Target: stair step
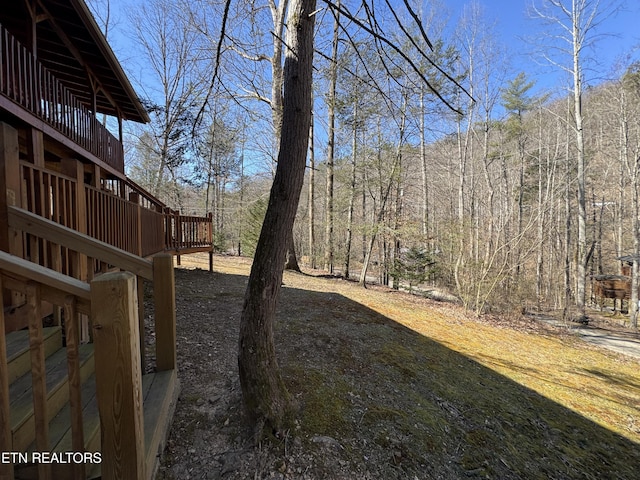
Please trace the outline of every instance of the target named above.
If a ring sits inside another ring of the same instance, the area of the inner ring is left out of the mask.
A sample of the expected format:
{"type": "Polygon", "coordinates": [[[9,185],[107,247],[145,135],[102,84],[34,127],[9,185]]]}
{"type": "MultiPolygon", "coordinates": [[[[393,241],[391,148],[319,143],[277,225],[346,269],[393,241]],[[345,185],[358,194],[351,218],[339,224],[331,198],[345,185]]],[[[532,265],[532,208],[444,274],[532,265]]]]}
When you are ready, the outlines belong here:
{"type": "MultiPolygon", "coordinates": [[[[95,376],[93,373],[83,385],[81,394],[83,406],[83,433],[85,446],[84,452],[100,452],[100,422],[96,395],[95,376]]],[[[68,402],[51,421],[49,425],[50,451],[55,453],[76,452],[72,446],[71,415],[68,402]]],[[[73,478],[77,477],[74,463],[51,463],[53,478],[73,478]]],[[[34,480],[38,478],[37,466],[33,464],[23,464],[16,468],[16,480],[34,480]]],[[[94,478],[100,474],[99,464],[93,464],[89,462],[85,464],[85,472],[86,478],[94,478]]],[[[29,458],[33,452],[37,450],[36,445],[32,443],[28,450],[29,458]]]]}
{"type": "MultiPolygon", "coordinates": [[[[31,363],[29,345],[29,333],[26,329],[6,334],[7,357],[9,380],[10,385],[17,379],[30,371],[31,363]]],[[[62,347],[62,330],[59,326],[43,328],[43,337],[44,341],[45,357],[48,357],[58,350],[62,347]]]]}
{"type": "Polygon", "coordinates": [[[180,390],[180,383],[178,379],[176,370],[169,370],[143,375],[144,436],[145,442],[145,460],[147,468],[147,475],[151,478],[155,478],[159,464],[158,459],[165,447],[180,390]]]}
{"type": "MultiPolygon", "coordinates": [[[[31,372],[28,372],[14,382],[9,389],[11,404],[11,423],[14,451],[24,451],[33,441],[35,437],[35,422],[33,412],[33,398],[31,389],[32,385],[31,372]]],[[[68,385],[66,349],[60,349],[47,359],[46,366],[47,409],[48,419],[50,422],[68,401],[69,394],[68,385]]],[[[81,383],[84,383],[94,370],[93,344],[88,344],[79,346],[79,354],[81,383]]]]}
{"type": "MultiPolygon", "coordinates": [[[[99,451],[99,445],[100,441],[99,430],[100,425],[96,395],[95,375],[93,373],[83,385],[81,393],[83,408],[83,421],[85,446],[85,450],[90,452],[99,451]]],[[[71,412],[68,402],[51,421],[49,427],[50,442],[52,452],[70,452],[74,451],[72,447],[71,420],[71,412]]],[[[31,444],[30,451],[36,450],[35,445],[31,444]]]]}
{"type": "MultiPolygon", "coordinates": [[[[142,389],[144,417],[145,459],[148,468],[157,468],[157,456],[163,450],[179,391],[179,383],[176,376],[176,370],[142,375],[142,389]]],[[[82,388],[85,452],[100,452],[100,425],[98,408],[95,393],[95,375],[91,375],[82,388]]],[[[50,423],[51,452],[73,452],[70,427],[70,412],[67,404],[50,423]]],[[[38,478],[37,466],[33,464],[23,464],[16,469],[15,480],[34,480],[38,478]]],[[[53,478],[74,478],[73,464],[51,463],[53,478]]],[[[86,463],[86,478],[99,478],[101,474],[100,464],[86,463]]],[[[31,445],[29,452],[35,451],[35,446],[31,445]]],[[[151,472],[146,473],[151,477],[151,472]]]]}

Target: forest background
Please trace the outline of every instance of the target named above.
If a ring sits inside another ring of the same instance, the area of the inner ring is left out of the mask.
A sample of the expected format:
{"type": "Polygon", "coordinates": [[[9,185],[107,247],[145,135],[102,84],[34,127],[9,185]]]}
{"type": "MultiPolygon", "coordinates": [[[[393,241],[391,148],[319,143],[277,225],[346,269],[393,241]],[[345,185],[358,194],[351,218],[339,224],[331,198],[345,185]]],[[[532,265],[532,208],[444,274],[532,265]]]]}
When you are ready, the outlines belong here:
{"type": "MultiPolygon", "coordinates": [[[[469,310],[511,312],[529,308],[564,310],[566,315],[580,316],[591,297],[591,275],[620,273],[619,256],[639,254],[640,62],[636,43],[615,43],[616,28],[640,12],[624,9],[624,2],[538,0],[521,4],[530,20],[523,36],[505,40],[496,27],[495,3],[469,2],[428,1],[403,9],[399,2],[361,2],[341,2],[355,17],[338,22],[320,2],[316,18],[314,112],[307,172],[294,232],[294,249],[301,264],[344,276],[409,288],[424,282],[453,292],[469,310]],[[401,20],[417,14],[434,46],[428,57],[411,58],[424,77],[400,67],[400,52],[412,50],[402,25],[413,25],[409,37],[420,38],[415,22],[401,20]],[[376,19],[389,38],[403,39],[398,52],[363,35],[355,22],[377,6],[376,19]],[[562,4],[574,4],[581,16],[566,15],[562,4]],[[443,101],[463,113],[455,114],[443,101]]],[[[225,2],[206,0],[151,0],[124,7],[113,0],[90,0],[88,4],[132,79],[153,120],[147,125],[127,125],[127,175],[183,214],[213,215],[216,251],[252,256],[260,230],[277,158],[285,0],[280,3],[236,1],[225,11],[225,2]]]]}

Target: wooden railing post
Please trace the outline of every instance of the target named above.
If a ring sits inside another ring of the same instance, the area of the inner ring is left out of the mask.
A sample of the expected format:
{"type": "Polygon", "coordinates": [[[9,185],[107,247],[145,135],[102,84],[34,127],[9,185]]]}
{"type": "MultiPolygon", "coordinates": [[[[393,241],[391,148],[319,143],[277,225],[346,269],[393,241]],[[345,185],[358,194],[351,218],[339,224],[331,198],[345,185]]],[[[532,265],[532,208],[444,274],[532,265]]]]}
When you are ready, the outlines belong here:
{"type": "Polygon", "coordinates": [[[136,276],[128,272],[110,272],[98,277],[91,282],[91,305],[94,334],[95,369],[97,396],[101,427],[102,463],[102,479],[137,479],[146,478],[145,469],[145,460],[142,385],[139,342],[136,276]]]}
{"type": "MultiPolygon", "coordinates": [[[[31,281],[27,285],[27,303],[29,311],[29,323],[28,328],[29,336],[33,400],[35,427],[35,446],[38,451],[49,451],[49,424],[47,402],[47,394],[45,360],[41,307],[40,284],[31,281]]],[[[38,468],[38,477],[44,480],[51,479],[51,465],[39,463],[38,468]]]]}
{"type": "Polygon", "coordinates": [[[214,251],[213,236],[213,213],[209,211],[208,216],[208,220],[205,226],[206,237],[206,241],[211,248],[208,253],[209,255],[209,272],[213,272],[213,255],[214,251]]]}
{"type": "Polygon", "coordinates": [[[171,238],[172,234],[172,218],[173,218],[171,210],[167,207],[163,207],[163,214],[165,222],[165,250],[170,250],[172,247],[172,242],[171,238]]]}
{"type": "Polygon", "coordinates": [[[134,227],[136,232],[135,239],[136,243],[135,247],[136,251],[135,253],[139,256],[142,256],[143,250],[142,245],[143,239],[142,222],[142,218],[140,202],[140,195],[136,192],[129,192],[129,201],[136,205],[136,218],[134,227]]]}
{"type": "Polygon", "coordinates": [[[155,256],[153,260],[154,277],[153,281],[156,342],[156,366],[158,371],[172,370],[176,368],[176,316],[175,283],[172,254],[161,254],[155,256]]]}
{"type": "MultiPolygon", "coordinates": [[[[86,195],[84,180],[84,166],[82,162],[73,158],[65,158],[61,161],[63,172],[67,175],[75,179],[76,190],[75,191],[75,204],[71,204],[73,219],[76,225],[75,229],[79,232],[85,234],[88,232],[88,228],[87,221],[88,217],[86,195]]],[[[72,255],[72,269],[74,277],[83,280],[87,280],[88,276],[88,260],[86,255],[78,254],[72,255]]]]}
{"type": "MultiPolygon", "coordinates": [[[[8,124],[0,121],[0,250],[22,257],[23,253],[22,237],[18,231],[8,227],[8,210],[10,206],[21,206],[21,189],[19,155],[19,143],[17,130],[8,124]]],[[[11,296],[6,295],[3,303],[18,305],[24,303],[24,296],[12,291],[11,296]]],[[[0,291],[0,297],[6,294],[0,291]]]]}

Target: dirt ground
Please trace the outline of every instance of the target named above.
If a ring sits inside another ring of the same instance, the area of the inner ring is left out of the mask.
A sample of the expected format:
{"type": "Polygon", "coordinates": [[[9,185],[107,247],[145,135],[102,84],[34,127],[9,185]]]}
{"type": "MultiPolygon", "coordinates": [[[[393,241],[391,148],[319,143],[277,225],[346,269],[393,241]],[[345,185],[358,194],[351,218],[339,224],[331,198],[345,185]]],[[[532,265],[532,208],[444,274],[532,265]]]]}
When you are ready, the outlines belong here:
{"type": "MultiPolygon", "coordinates": [[[[356,387],[342,385],[337,378],[333,384],[316,386],[341,393],[358,417],[347,419],[357,430],[355,436],[337,415],[334,419],[306,417],[305,423],[326,422],[330,425],[313,424],[316,431],[345,432],[344,436],[319,434],[311,436],[298,435],[295,427],[282,438],[261,443],[256,447],[243,415],[237,365],[237,342],[241,309],[250,260],[216,257],[216,271],[208,272],[208,258],[196,255],[182,258],[182,267],[176,269],[178,373],[182,388],[171,431],[157,479],[213,479],[361,479],[554,478],[592,478],[576,474],[561,474],[554,477],[541,470],[531,477],[514,473],[513,461],[501,456],[490,467],[486,459],[476,458],[468,446],[444,445],[435,464],[426,464],[424,450],[438,450],[438,446],[425,443],[417,447],[403,429],[405,421],[418,424],[401,413],[405,408],[394,396],[398,394],[391,376],[385,385],[377,385],[375,393],[361,393],[356,387]],[[398,404],[376,410],[368,409],[366,395],[378,395],[398,404]]],[[[356,362],[360,348],[376,348],[375,329],[387,328],[383,320],[371,315],[371,329],[359,332],[356,311],[351,312],[352,305],[326,294],[315,296],[307,291],[304,298],[295,286],[306,282],[304,276],[285,277],[279,308],[279,317],[296,318],[289,326],[290,336],[284,328],[277,331],[278,353],[290,363],[297,358],[305,368],[303,390],[315,381],[312,366],[315,359],[321,356],[331,362],[333,356],[347,359],[340,368],[351,378],[366,380],[368,374],[380,374],[356,362]],[[305,335],[304,326],[309,312],[330,318],[332,309],[354,320],[347,331],[330,321],[322,335],[305,335]],[[352,372],[349,367],[348,358],[354,359],[352,372]]],[[[433,397],[454,429],[457,423],[472,433],[492,422],[471,429],[470,415],[442,397],[433,397]]],[[[399,373],[411,382],[415,373],[402,365],[403,360],[380,344],[378,355],[386,355],[399,373]]],[[[479,444],[489,442],[491,437],[466,436],[479,444]]],[[[342,411],[344,406],[336,402],[329,410],[342,411]]],[[[307,404],[304,410],[312,412],[314,406],[307,404]]],[[[303,380],[285,378],[289,383],[303,380]]],[[[148,343],[153,343],[153,336],[149,334],[148,343]]],[[[546,331],[549,326],[534,327],[546,331]]],[[[559,462],[570,463],[565,457],[559,462]]]]}

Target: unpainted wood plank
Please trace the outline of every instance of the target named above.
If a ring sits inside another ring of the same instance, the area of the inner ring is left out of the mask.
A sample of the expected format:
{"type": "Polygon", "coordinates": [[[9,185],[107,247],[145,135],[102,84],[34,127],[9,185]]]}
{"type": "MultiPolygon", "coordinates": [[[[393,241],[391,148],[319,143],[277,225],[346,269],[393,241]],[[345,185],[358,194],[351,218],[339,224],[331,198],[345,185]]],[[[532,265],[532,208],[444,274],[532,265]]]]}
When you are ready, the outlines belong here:
{"type": "MultiPolygon", "coordinates": [[[[96,394],[95,376],[93,374],[83,386],[83,416],[86,420],[83,426],[83,435],[85,439],[84,451],[99,451],[96,447],[96,435],[98,438],[98,445],[100,434],[100,423],[98,405],[96,394]]],[[[65,408],[60,413],[60,418],[57,417],[52,420],[52,429],[55,421],[56,435],[57,442],[53,446],[52,450],[57,452],[74,451],[78,451],[73,445],[72,434],[69,429],[70,415],[69,409],[65,408]]]]}
{"type": "MultiPolygon", "coordinates": [[[[26,285],[30,278],[25,276],[3,270],[0,265],[0,274],[6,287],[7,288],[21,292],[26,292],[26,285]]],[[[64,303],[64,298],[70,293],[54,286],[40,283],[41,299],[54,305],[59,305],[64,303]]],[[[79,312],[89,314],[91,310],[90,306],[89,295],[85,298],[77,297],[77,307],[79,312]]],[[[71,290],[82,289],[77,291],[83,291],[88,290],[88,285],[83,282],[63,276],[62,282],[70,279],[72,283],[71,290]]],[[[35,275],[43,279],[49,278],[52,273],[56,274],[50,270],[39,267],[40,270],[35,275]]],[[[0,252],[1,257],[4,252],[0,252]]],[[[12,261],[17,257],[12,257],[12,261]]],[[[31,262],[25,262],[31,265],[31,262]]]]}
{"type": "MultiPolygon", "coordinates": [[[[31,357],[31,369],[36,446],[41,451],[49,451],[49,444],[47,402],[46,372],[42,326],[42,318],[40,310],[41,300],[38,283],[30,282],[27,286],[27,302],[31,310],[31,314],[29,322],[29,338],[31,357]]],[[[38,464],[38,472],[41,479],[46,480],[51,479],[51,469],[49,464],[38,464]]]]}
{"type": "Polygon", "coordinates": [[[50,270],[13,255],[0,250],[0,269],[14,274],[24,278],[29,278],[36,282],[84,299],[90,299],[90,289],[86,283],[50,270]]]}
{"type": "Polygon", "coordinates": [[[139,335],[140,353],[141,357],[140,360],[141,368],[144,369],[146,358],[145,329],[145,319],[144,296],[144,281],[142,277],[138,277],[137,280],[138,311],[139,331],[139,335]]]}
{"type": "MultiPolygon", "coordinates": [[[[56,452],[71,451],[76,451],[72,445],[71,418],[71,414],[69,404],[67,404],[50,420],[50,432],[51,450],[56,452]]],[[[98,418],[96,394],[95,377],[92,373],[82,385],[82,398],[83,418],[87,418],[93,415],[98,418]]],[[[87,427],[86,421],[83,426],[83,434],[87,439],[91,432],[87,427]]],[[[32,452],[36,449],[35,445],[31,444],[27,450],[32,452]]],[[[99,417],[97,421],[99,425],[99,417]]]]}
{"type": "MultiPolygon", "coordinates": [[[[30,371],[30,360],[29,351],[28,332],[25,330],[17,332],[13,332],[7,336],[12,338],[7,343],[7,358],[8,364],[9,384],[11,384],[26,373],[30,371]]],[[[62,347],[62,332],[60,326],[43,328],[43,336],[45,348],[45,357],[48,357],[57,351],[62,347]]]]}
{"type": "MultiPolygon", "coordinates": [[[[77,314],[74,297],[68,296],[65,302],[64,306],[66,337],[67,364],[68,370],[69,402],[71,417],[72,451],[78,452],[83,451],[84,445],[83,422],[81,384],[81,377],[79,355],[79,343],[80,339],[78,328],[77,314]]],[[[74,467],[74,478],[85,478],[85,470],[83,464],[77,463],[74,467]]]]}
{"type": "Polygon", "coordinates": [[[102,475],[106,478],[140,478],[145,478],[144,441],[144,423],[141,391],[142,387],[137,310],[137,292],[135,276],[128,272],[110,272],[96,278],[91,282],[92,318],[94,333],[97,395],[102,429],[102,475]]]}
{"type": "Polygon", "coordinates": [[[149,385],[144,394],[145,450],[148,478],[153,478],[158,466],[159,456],[163,451],[167,439],[180,390],[176,370],[156,372],[150,380],[149,385]]]}
{"type": "MultiPolygon", "coordinates": [[[[10,385],[11,397],[11,421],[14,447],[20,450],[25,449],[33,440],[35,433],[35,426],[33,412],[32,392],[28,385],[24,386],[27,375],[10,385]]],[[[46,421],[50,421],[67,402],[68,398],[67,381],[66,354],[65,350],[61,350],[50,357],[47,363],[47,394],[48,417],[46,421]]],[[[83,345],[79,348],[81,368],[81,381],[85,381],[91,374],[94,368],[93,345],[83,345]]]]}

